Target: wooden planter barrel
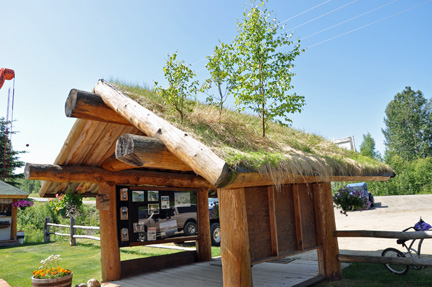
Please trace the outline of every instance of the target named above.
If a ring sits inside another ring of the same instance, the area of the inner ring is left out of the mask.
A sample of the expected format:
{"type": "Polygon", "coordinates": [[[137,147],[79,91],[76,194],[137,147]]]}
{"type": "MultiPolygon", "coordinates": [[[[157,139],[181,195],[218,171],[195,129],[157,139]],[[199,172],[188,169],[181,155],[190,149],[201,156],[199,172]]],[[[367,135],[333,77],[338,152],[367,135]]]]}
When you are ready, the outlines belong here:
{"type": "Polygon", "coordinates": [[[72,279],[73,273],[70,273],[72,274],[66,276],[50,279],[37,279],[33,277],[32,278],[32,287],[71,287],[72,283],[72,279]]]}

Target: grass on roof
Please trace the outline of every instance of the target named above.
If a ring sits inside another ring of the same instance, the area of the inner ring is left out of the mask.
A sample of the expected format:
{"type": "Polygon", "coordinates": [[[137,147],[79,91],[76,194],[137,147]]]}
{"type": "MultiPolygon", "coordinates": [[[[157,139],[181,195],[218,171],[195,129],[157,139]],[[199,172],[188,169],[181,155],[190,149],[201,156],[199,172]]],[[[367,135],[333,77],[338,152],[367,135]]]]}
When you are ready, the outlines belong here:
{"type": "Polygon", "coordinates": [[[217,155],[223,159],[234,169],[245,172],[259,172],[268,173],[274,171],[279,171],[297,174],[320,176],[335,175],[378,175],[382,173],[391,173],[390,168],[383,163],[371,158],[362,156],[356,152],[346,150],[320,136],[277,124],[273,122],[267,122],[266,137],[262,137],[260,117],[239,112],[224,108],[221,119],[219,115],[219,111],[216,106],[195,102],[193,112],[186,115],[183,125],[180,125],[180,117],[176,111],[164,103],[163,99],[152,89],[122,83],[117,81],[113,83],[127,95],[145,107],[174,125],[178,128],[191,134],[197,139],[212,149],[217,155]]]}

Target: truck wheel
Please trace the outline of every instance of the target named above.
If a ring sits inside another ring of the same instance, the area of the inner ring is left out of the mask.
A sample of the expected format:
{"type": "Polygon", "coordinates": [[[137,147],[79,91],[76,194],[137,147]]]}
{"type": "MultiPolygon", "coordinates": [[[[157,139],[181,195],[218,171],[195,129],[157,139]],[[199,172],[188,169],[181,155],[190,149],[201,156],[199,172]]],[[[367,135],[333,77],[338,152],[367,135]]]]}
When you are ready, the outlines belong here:
{"type": "Polygon", "coordinates": [[[220,239],[221,241],[220,232],[220,224],[218,223],[214,223],[210,225],[211,233],[211,242],[212,246],[220,246],[220,239]]]}
{"type": "Polygon", "coordinates": [[[197,227],[196,223],[190,221],[185,224],[184,231],[185,235],[189,236],[191,235],[195,235],[197,232],[197,227]]]}

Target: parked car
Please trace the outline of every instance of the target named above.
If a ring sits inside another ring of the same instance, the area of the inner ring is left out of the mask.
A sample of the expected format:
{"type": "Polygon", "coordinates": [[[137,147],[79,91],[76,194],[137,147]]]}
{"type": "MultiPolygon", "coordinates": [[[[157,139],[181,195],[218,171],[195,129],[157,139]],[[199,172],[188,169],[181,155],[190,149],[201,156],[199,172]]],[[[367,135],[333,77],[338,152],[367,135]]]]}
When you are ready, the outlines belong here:
{"type": "Polygon", "coordinates": [[[172,207],[169,209],[160,209],[158,213],[152,213],[149,217],[144,219],[140,219],[139,223],[144,225],[145,232],[147,232],[149,228],[156,228],[156,238],[163,238],[170,237],[183,231],[184,235],[188,236],[197,234],[197,205],[191,205],[186,207],[172,207]]]}
{"type": "MultiPolygon", "coordinates": [[[[177,235],[182,232],[187,236],[193,235],[197,234],[197,205],[192,205],[188,207],[172,207],[169,209],[163,209],[159,210],[159,213],[154,213],[144,219],[141,219],[139,223],[144,225],[144,230],[147,233],[149,227],[156,228],[156,238],[165,238],[177,235]]],[[[210,231],[211,241],[212,246],[220,246],[220,230],[219,213],[218,198],[209,198],[210,231]]],[[[143,215],[139,217],[147,217],[147,215],[143,215]]],[[[149,212],[146,209],[145,212],[149,212]]]]}
{"type": "Polygon", "coordinates": [[[375,206],[374,205],[374,198],[372,194],[368,191],[367,183],[365,182],[362,182],[358,183],[349,184],[345,187],[347,187],[349,191],[360,191],[361,193],[361,197],[364,198],[368,198],[371,203],[371,207],[375,206]]]}

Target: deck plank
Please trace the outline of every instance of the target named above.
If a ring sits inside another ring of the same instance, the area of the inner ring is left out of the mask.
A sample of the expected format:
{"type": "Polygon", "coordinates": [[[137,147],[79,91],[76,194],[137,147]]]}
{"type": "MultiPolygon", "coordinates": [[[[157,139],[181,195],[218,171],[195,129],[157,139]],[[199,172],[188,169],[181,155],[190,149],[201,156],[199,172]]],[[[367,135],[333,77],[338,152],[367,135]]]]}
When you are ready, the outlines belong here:
{"type": "MultiPolygon", "coordinates": [[[[222,274],[222,268],[220,258],[207,262],[196,263],[175,268],[167,269],[126,278],[116,281],[110,282],[125,287],[136,287],[140,286],[153,287],[169,287],[173,286],[180,287],[223,287],[222,274]]],[[[277,287],[300,286],[304,281],[313,280],[318,276],[318,266],[317,261],[297,259],[286,264],[268,262],[254,265],[252,269],[252,273],[254,286],[277,287]]]]}

